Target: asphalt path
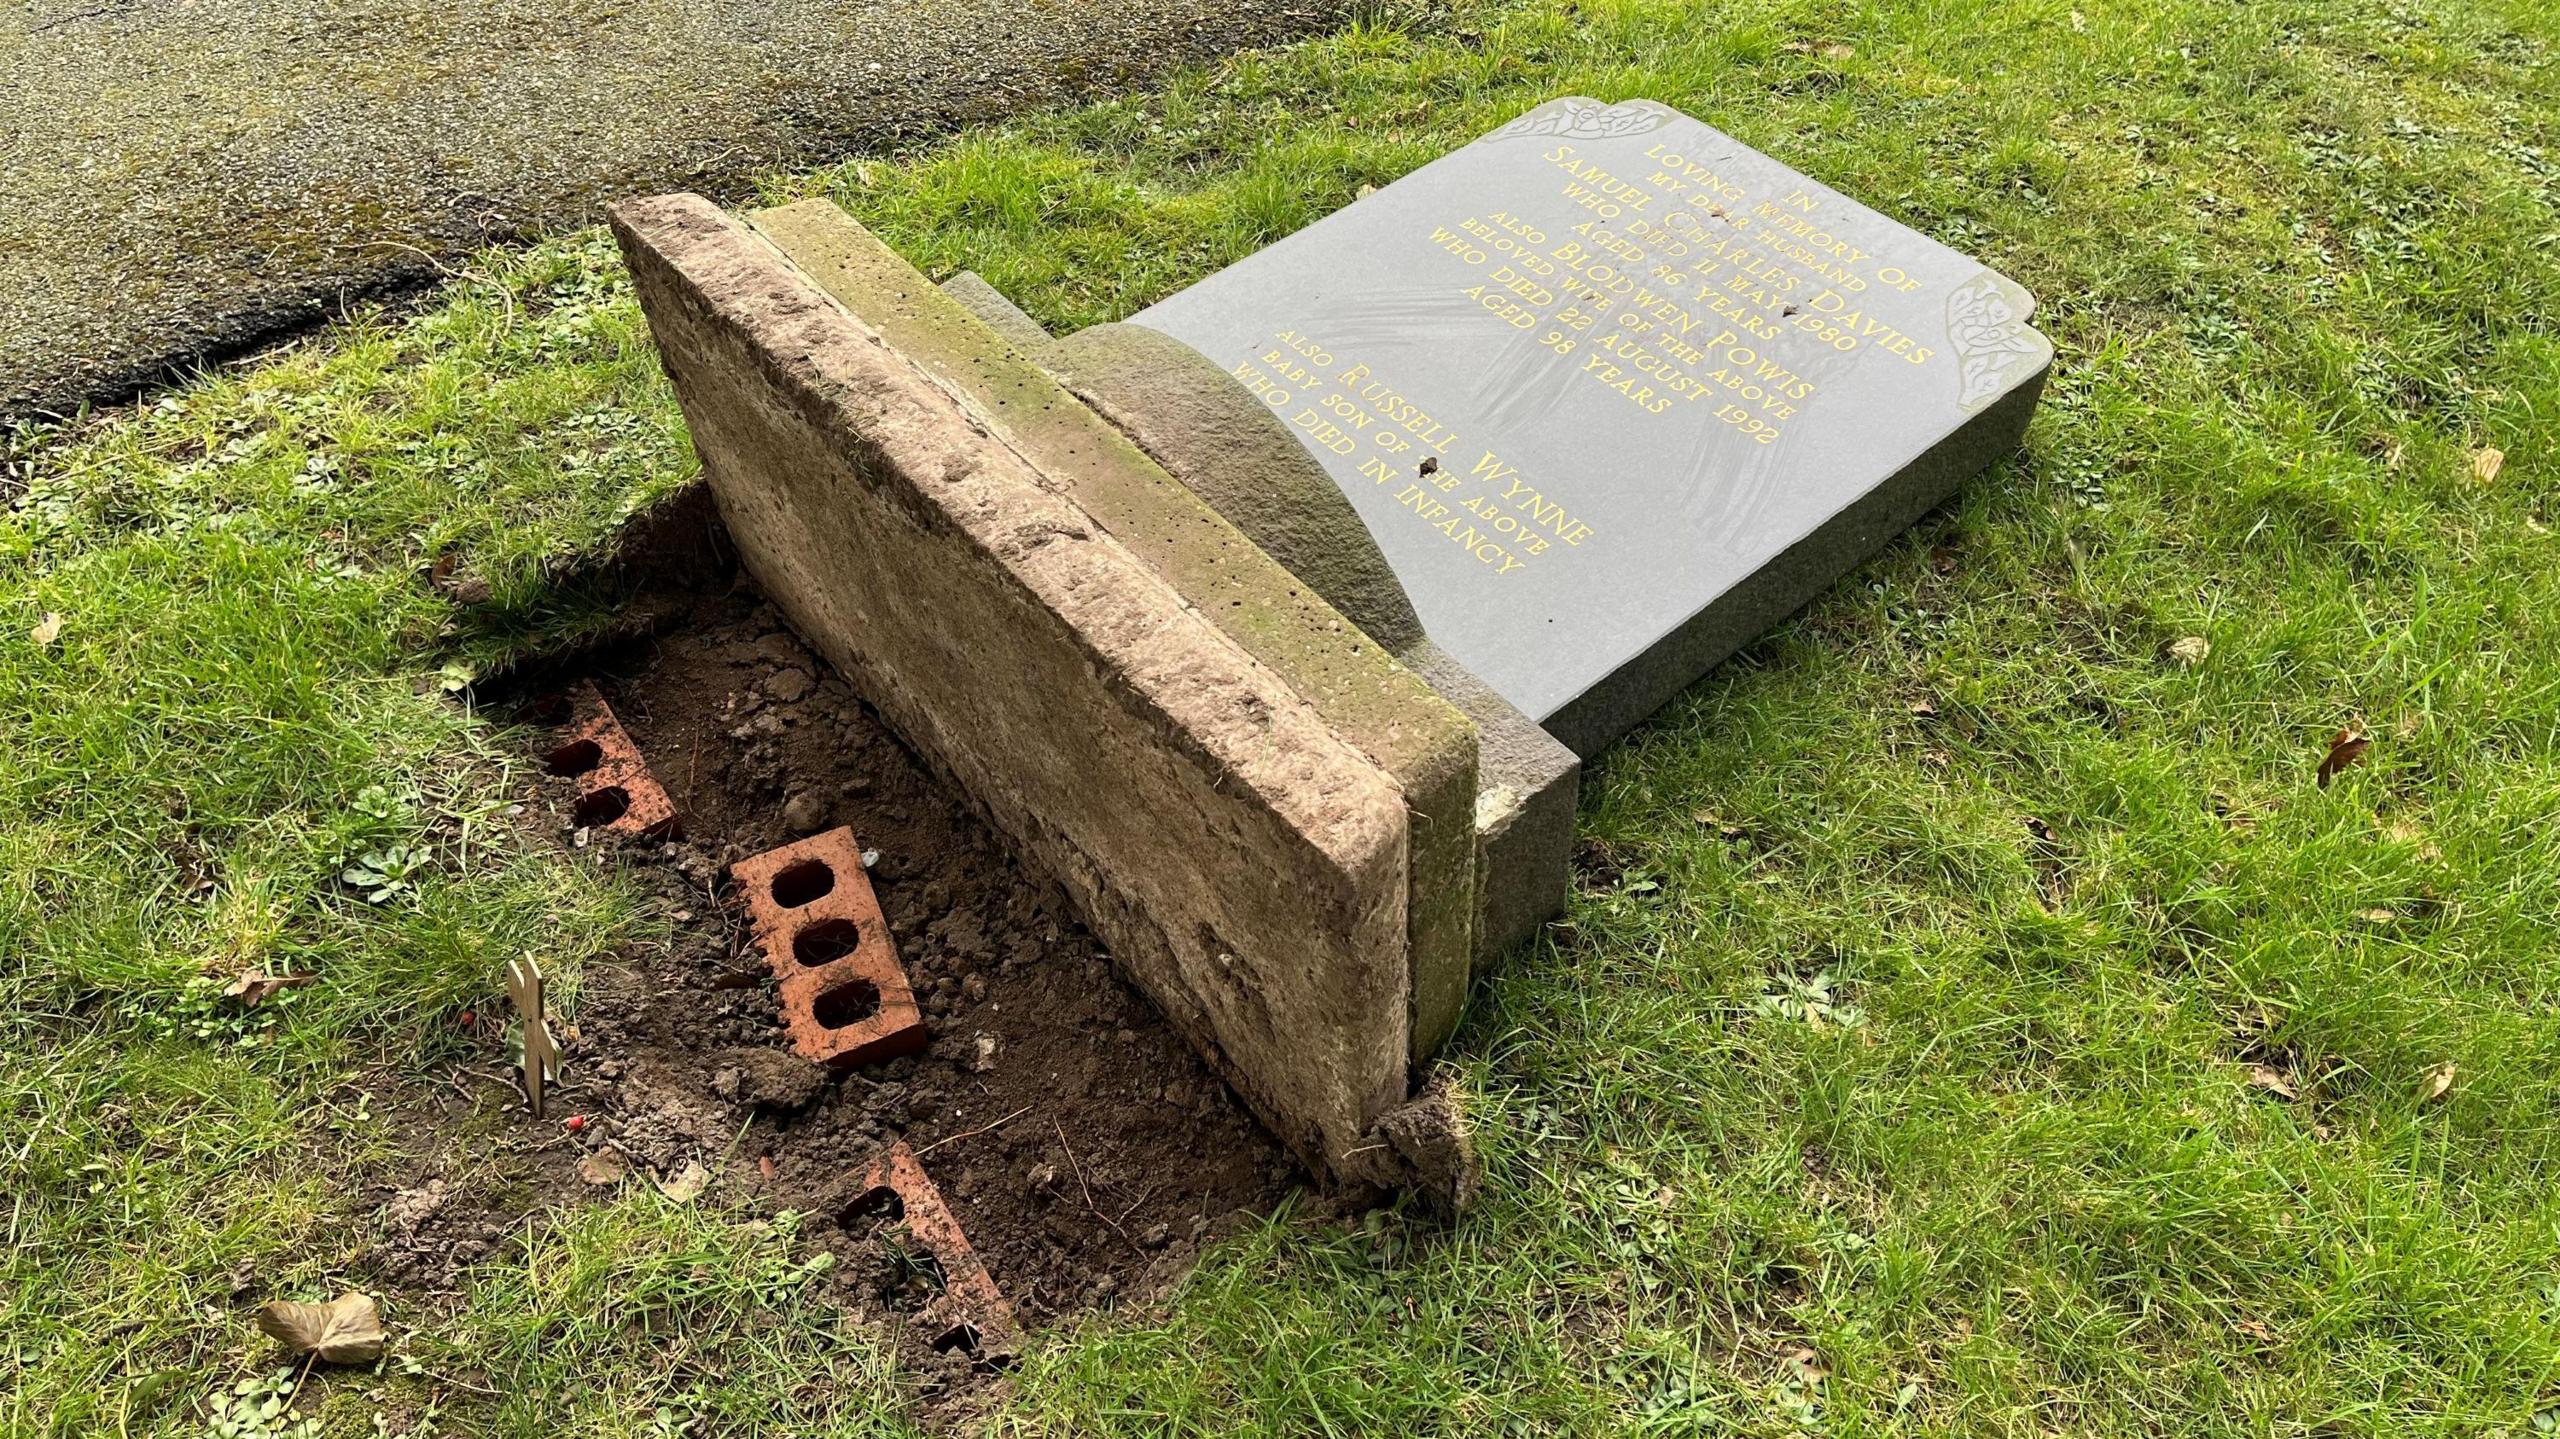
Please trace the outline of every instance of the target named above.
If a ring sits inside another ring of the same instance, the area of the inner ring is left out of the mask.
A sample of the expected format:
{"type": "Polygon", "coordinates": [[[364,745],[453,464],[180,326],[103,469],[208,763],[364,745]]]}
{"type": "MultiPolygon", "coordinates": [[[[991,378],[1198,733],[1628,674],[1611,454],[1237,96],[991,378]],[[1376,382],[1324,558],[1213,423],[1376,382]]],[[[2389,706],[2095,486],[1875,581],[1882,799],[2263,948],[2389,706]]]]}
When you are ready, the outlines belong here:
{"type": "Polygon", "coordinates": [[[882,149],[1027,105],[1141,83],[1166,64],[1306,34],[1341,20],[1345,0],[296,0],[22,0],[0,19],[0,420],[125,396],[191,363],[236,352],[324,317],[346,302],[431,280],[436,258],[592,220],[612,198],[684,187],[734,198],[754,174],[882,149]]]}

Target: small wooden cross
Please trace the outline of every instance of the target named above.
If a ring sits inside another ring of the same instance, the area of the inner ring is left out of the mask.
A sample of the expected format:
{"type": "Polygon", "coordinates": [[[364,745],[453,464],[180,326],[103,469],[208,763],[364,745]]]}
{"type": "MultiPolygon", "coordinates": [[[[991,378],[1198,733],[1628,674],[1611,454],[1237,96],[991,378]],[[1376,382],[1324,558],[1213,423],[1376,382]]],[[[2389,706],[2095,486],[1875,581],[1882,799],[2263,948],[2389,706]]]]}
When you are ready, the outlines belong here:
{"type": "Polygon", "coordinates": [[[547,1021],[543,995],[544,980],[530,957],[509,962],[506,985],[518,1012],[522,1028],[522,1071],[524,1087],[530,1110],[537,1119],[544,1116],[545,1086],[558,1078],[558,1050],[547,1021]]]}

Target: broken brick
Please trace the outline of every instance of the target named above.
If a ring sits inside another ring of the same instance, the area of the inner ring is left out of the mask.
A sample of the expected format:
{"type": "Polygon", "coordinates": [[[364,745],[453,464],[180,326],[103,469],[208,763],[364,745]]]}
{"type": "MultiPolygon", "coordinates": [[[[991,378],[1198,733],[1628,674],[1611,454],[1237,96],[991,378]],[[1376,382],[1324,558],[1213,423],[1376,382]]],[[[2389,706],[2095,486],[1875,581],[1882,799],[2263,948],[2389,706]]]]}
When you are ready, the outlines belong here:
{"type": "Polygon", "coordinates": [[[850,828],[841,827],[740,861],[731,867],[769,966],[778,980],[781,1011],[796,1052],[815,1062],[843,1068],[921,1050],[927,1038],[922,1018],[850,828]]]}
{"type": "Polygon", "coordinates": [[[668,795],[650,772],[637,747],[592,683],[582,681],[566,694],[567,716],[562,728],[565,738],[543,757],[547,772],[576,780],[579,789],[571,814],[576,825],[639,838],[674,838],[681,832],[680,820],[668,795]]]}
{"type": "Polygon", "coordinates": [[[940,1270],[940,1288],[920,1313],[932,1348],[939,1353],[963,1352],[992,1363],[1011,1357],[1018,1345],[1014,1314],[915,1153],[900,1139],[875,1156],[863,1172],[855,1196],[840,1215],[840,1222],[849,1232],[865,1217],[885,1212],[902,1222],[909,1235],[929,1253],[940,1270]]]}

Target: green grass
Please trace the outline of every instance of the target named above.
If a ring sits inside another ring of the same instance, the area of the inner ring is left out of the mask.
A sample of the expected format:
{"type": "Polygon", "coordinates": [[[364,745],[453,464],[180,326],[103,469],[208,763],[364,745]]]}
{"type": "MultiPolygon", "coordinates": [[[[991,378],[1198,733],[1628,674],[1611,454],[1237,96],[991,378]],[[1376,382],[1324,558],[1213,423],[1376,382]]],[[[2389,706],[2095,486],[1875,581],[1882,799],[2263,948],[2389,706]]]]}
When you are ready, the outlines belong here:
{"type": "MultiPolygon", "coordinates": [[[[838,198],[935,273],[973,266],[1059,328],[1120,316],[1556,92],[1650,97],[1681,107],[2014,276],[2040,295],[2061,359],[2027,450],[1677,703],[1592,771],[1582,826],[1601,852],[1563,930],[1486,987],[1456,1048],[1486,1132],[1487,1203],[1454,1230],[1395,1213],[1346,1229],[1285,1220],[1219,1251],[1173,1304],[1048,1337],[991,1423],[1006,1432],[2480,1435],[2560,1428],[2560,555],[2547,440],[2560,413],[2559,19],[2533,3],[1776,4],[1754,11],[1526,1],[1462,6],[1429,32],[1389,24],[1180,76],[1164,93],[1038,117],[771,187],[838,198]],[[2375,735],[2367,762],[2317,786],[2330,735],[2352,723],[2375,735]]],[[[17,443],[24,499],[0,530],[0,1204],[0,1433],[196,1434],[205,1396],[265,1371],[233,1270],[317,1293],[364,1243],[354,1185],[393,1168],[392,1138],[354,1093],[465,1052],[449,1017],[528,947],[565,969],[661,923],[608,877],[522,838],[505,813],[511,744],[441,691],[512,647],[595,621],[565,567],[692,464],[608,243],[590,233],[484,262],[421,315],[367,319],[117,415],[17,443]],[[398,842],[433,857],[415,892],[372,906],[335,878],[351,857],[398,842]],[[415,572],[447,550],[496,587],[485,616],[459,626],[415,572]],[[244,967],[321,975],[243,1020],[213,998],[244,967]]],[[[405,1365],[326,1389],[332,1433],[435,1414],[449,1434],[858,1433],[883,1422],[902,1381],[813,1295],[788,1233],[634,1196],[546,1219],[450,1302],[392,1306],[405,1365]]]]}

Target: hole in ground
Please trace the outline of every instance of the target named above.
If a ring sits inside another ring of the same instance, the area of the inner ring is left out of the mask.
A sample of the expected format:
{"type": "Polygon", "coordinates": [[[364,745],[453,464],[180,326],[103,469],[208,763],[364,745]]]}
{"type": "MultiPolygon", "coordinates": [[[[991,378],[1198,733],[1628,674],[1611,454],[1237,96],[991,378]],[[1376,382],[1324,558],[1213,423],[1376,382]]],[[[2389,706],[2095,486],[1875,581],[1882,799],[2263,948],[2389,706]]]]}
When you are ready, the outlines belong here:
{"type": "Polygon", "coordinates": [[[837,1029],[861,1022],[880,1011],[880,995],[876,986],[868,980],[855,979],[830,988],[818,996],[812,1007],[813,1018],[824,1028],[837,1029]]]}
{"type": "Polygon", "coordinates": [[[603,752],[599,743],[592,739],[580,739],[553,750],[544,759],[545,768],[553,775],[567,777],[585,774],[597,768],[602,762],[603,752]]]}
{"type": "Polygon", "coordinates": [[[524,710],[525,717],[530,723],[554,728],[567,724],[573,716],[574,704],[566,693],[554,692],[537,697],[526,704],[524,710]]]}
{"type": "Polygon", "coordinates": [[[853,1199],[838,1216],[839,1226],[850,1232],[867,1222],[900,1223],[905,1219],[904,1201],[893,1188],[883,1185],[869,1190],[853,1199]]]}
{"type": "Polygon", "coordinates": [[[793,939],[793,955],[802,965],[813,967],[832,962],[852,953],[859,947],[862,937],[859,925],[851,920],[838,918],[825,920],[801,930],[793,939]]]}
{"type": "Polygon", "coordinates": [[[630,795],[621,786],[608,786],[581,796],[571,812],[575,826],[585,828],[609,824],[623,816],[630,808],[630,795]]]}
{"type": "Polygon", "coordinates": [[[770,891],[773,902],[785,908],[802,907],[832,892],[836,884],[833,870],[821,860],[809,859],[794,864],[779,872],[772,880],[770,891]]]}

